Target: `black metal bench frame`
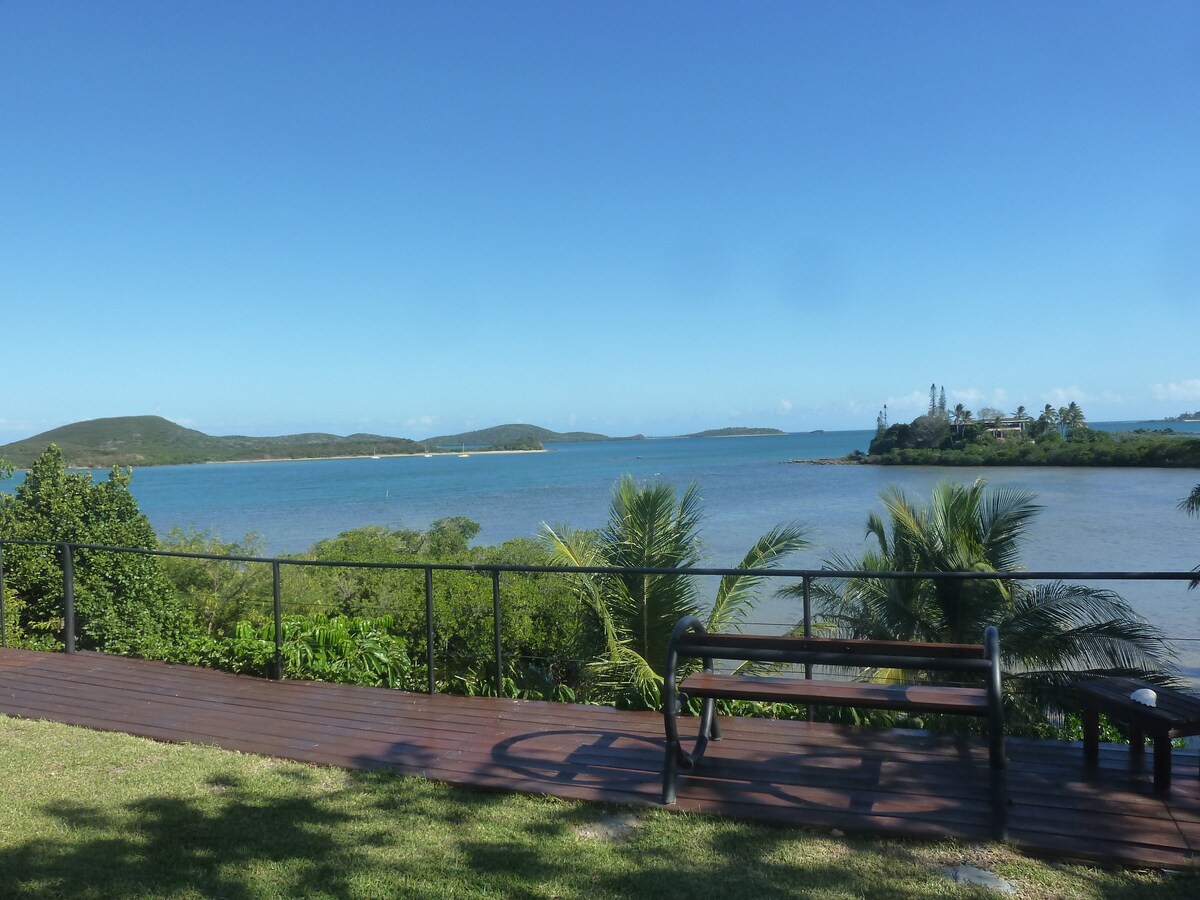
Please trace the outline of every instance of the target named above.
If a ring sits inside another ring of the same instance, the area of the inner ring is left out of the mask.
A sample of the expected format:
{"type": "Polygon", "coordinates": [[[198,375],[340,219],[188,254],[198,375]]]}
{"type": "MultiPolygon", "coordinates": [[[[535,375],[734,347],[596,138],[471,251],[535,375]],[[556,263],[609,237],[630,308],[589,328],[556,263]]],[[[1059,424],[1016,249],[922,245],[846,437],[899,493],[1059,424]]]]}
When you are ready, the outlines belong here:
{"type": "Polygon", "coordinates": [[[1003,710],[998,631],[994,626],[985,629],[984,644],[944,644],[741,634],[709,634],[701,620],[689,615],[678,622],[669,641],[664,680],[663,711],[667,743],[663,779],[663,804],[675,803],[677,770],[690,770],[701,761],[710,740],[721,739],[714,703],[718,699],[854,707],[981,716],[987,719],[993,838],[1006,840],[1008,815],[1003,710]],[[967,672],[983,679],[983,687],[879,684],[814,678],[768,677],[714,673],[714,660],[863,669],[893,668],[906,670],[967,672]],[[691,753],[682,749],[677,719],[687,706],[688,698],[701,698],[698,735],[691,753]],[[703,671],[676,682],[680,658],[702,659],[703,671]]]}

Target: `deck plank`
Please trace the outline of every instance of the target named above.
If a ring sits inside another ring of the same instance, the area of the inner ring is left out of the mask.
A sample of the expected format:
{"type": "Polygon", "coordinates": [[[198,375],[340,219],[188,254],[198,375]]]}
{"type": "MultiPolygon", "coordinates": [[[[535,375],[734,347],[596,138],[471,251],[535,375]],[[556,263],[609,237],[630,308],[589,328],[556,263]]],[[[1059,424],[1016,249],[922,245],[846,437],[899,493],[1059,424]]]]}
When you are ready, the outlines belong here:
{"type": "MultiPolygon", "coordinates": [[[[175,665],[87,653],[68,655],[3,649],[0,653],[0,712],[169,741],[208,744],[240,751],[354,769],[382,769],[470,786],[642,806],[659,805],[664,744],[661,715],[585,705],[409,693],[344,685],[273,681],[175,665]]],[[[885,835],[986,840],[989,830],[987,747],[983,737],[939,735],[916,731],[859,729],[799,721],[723,719],[724,740],[712,743],[701,765],[678,779],[678,809],[722,816],[885,835]]],[[[1200,785],[1196,752],[1174,752],[1171,791],[1161,795],[1152,790],[1149,753],[1134,764],[1127,747],[1102,744],[1099,765],[1086,767],[1079,743],[1008,739],[1011,840],[1029,853],[1194,870],[1200,845],[1200,785]]]]}

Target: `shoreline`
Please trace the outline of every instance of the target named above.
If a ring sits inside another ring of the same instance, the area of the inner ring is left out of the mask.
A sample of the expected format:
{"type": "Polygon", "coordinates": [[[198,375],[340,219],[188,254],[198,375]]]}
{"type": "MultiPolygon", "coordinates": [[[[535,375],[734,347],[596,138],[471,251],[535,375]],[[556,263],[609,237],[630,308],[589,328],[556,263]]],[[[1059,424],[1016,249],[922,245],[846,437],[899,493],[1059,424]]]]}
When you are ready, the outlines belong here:
{"type": "MultiPolygon", "coordinates": [[[[70,472],[86,472],[107,471],[114,467],[123,469],[166,468],[194,465],[225,465],[255,463],[318,461],[331,460],[403,458],[422,458],[427,455],[423,452],[416,453],[382,454],[375,455],[351,454],[331,456],[260,458],[253,459],[203,460],[192,462],[164,463],[111,463],[93,466],[65,465],[65,469],[70,472]]],[[[539,450],[475,450],[466,452],[465,456],[486,455],[537,454],[551,452],[545,449],[539,450]]],[[[460,451],[443,451],[428,454],[431,458],[438,457],[462,458],[464,454],[460,451]]],[[[29,470],[27,467],[14,467],[13,474],[27,474],[29,470]]]]}
{"type": "Polygon", "coordinates": [[[352,454],[328,456],[298,457],[283,457],[225,460],[206,460],[194,463],[176,463],[154,464],[155,468],[166,466],[183,465],[220,465],[250,463],[314,461],[356,459],[376,459],[442,457],[461,458],[465,456],[487,455],[537,454],[550,452],[543,448],[539,450],[502,450],[483,449],[468,451],[460,451],[446,450],[427,454],[423,452],[382,454],[373,455],[367,454],[352,454]]]}
{"type": "Polygon", "coordinates": [[[836,458],[797,459],[783,460],[783,464],[819,465],[820,466],[853,466],[865,464],[860,460],[840,457],[836,458]]]}

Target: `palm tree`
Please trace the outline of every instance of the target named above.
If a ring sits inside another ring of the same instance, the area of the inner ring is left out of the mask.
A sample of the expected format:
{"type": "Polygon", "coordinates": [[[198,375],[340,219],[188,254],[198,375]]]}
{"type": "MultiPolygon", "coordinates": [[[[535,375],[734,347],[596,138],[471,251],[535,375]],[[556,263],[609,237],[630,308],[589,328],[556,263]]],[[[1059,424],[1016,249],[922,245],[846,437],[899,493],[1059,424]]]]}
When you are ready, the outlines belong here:
{"type": "Polygon", "coordinates": [[[957,403],[953,412],[953,424],[958,428],[958,435],[961,440],[963,427],[972,420],[972,414],[970,410],[966,409],[962,403],[957,403]]]}
{"type": "MultiPolygon", "coordinates": [[[[1129,675],[1167,683],[1173,660],[1161,631],[1142,620],[1124,599],[1110,591],[1059,582],[1031,585],[1016,580],[944,578],[858,578],[818,584],[817,605],[832,630],[847,637],[944,642],[981,642],[985,626],[996,625],[1001,633],[1002,664],[1014,709],[1031,722],[1071,708],[1070,689],[1079,679],[1102,675],[1129,675]]],[[[867,533],[877,544],[858,558],[836,557],[825,564],[844,571],[929,573],[948,572],[981,573],[1019,570],[1020,545],[1039,508],[1030,492],[1014,489],[986,492],[982,479],[969,486],[943,482],[934,489],[929,506],[916,506],[896,487],[882,493],[887,520],[874,513],[868,518],[867,533]]]]}
{"type": "Polygon", "coordinates": [[[1058,425],[1059,419],[1058,413],[1051,404],[1047,403],[1039,417],[1039,421],[1043,424],[1043,430],[1048,430],[1058,425]]]}
{"type": "Polygon", "coordinates": [[[1077,428],[1086,427],[1086,420],[1082,410],[1075,401],[1071,401],[1069,405],[1059,410],[1059,419],[1064,432],[1064,435],[1077,428]]]}
{"type": "MultiPolygon", "coordinates": [[[[556,564],[578,567],[648,568],[672,570],[661,574],[582,574],[572,576],[577,593],[593,614],[603,634],[604,655],[591,665],[597,686],[606,697],[623,706],[659,708],[668,641],[676,622],[685,615],[703,616],[704,601],[694,578],[686,573],[702,559],[698,528],[702,519],[698,485],[693,482],[679,499],[672,484],[660,482],[640,486],[627,474],[615,486],[607,525],[597,533],[542,525],[542,538],[556,564]]],[[[723,577],[705,623],[710,631],[726,631],[738,628],[756,601],[755,589],[763,576],[744,574],[723,577]]],[[[808,546],[805,528],[792,524],[777,526],[762,536],[737,567],[741,569],[772,569],[787,555],[808,546]]]]}

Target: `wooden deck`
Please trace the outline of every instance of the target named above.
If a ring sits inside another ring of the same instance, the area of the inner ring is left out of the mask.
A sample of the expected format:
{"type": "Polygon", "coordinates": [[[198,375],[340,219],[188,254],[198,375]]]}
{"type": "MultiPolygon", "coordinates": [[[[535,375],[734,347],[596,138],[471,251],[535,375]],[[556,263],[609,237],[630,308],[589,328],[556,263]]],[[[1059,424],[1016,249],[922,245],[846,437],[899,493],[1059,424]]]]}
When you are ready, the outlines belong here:
{"type": "MultiPolygon", "coordinates": [[[[659,806],[664,741],[661,716],[599,707],[497,699],[423,695],[341,685],[269,681],[194,668],[87,653],[71,655],[0,649],[0,712],[169,741],[187,741],[317,764],[363,769],[388,769],[458,784],[641,806],[659,806]]],[[[733,817],[888,835],[986,840],[988,831],[987,750],[983,740],[780,721],[723,719],[724,740],[712,744],[699,770],[678,779],[679,809],[733,817]]],[[[1029,853],[1195,871],[1200,843],[1200,789],[1196,752],[1175,751],[1172,790],[1155,795],[1148,772],[1121,746],[1102,745],[1099,768],[1086,768],[1080,744],[1009,739],[1010,839],[1029,853]]]]}

